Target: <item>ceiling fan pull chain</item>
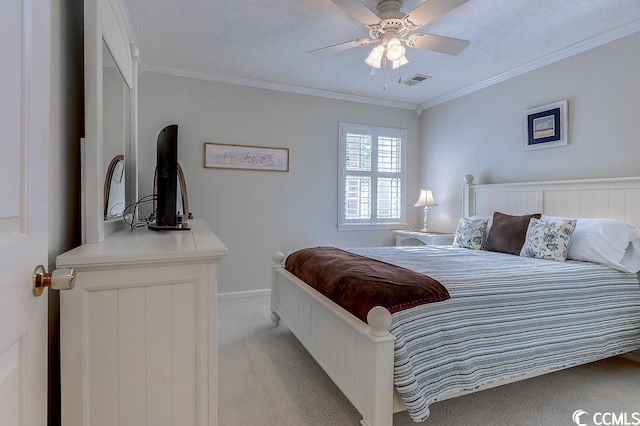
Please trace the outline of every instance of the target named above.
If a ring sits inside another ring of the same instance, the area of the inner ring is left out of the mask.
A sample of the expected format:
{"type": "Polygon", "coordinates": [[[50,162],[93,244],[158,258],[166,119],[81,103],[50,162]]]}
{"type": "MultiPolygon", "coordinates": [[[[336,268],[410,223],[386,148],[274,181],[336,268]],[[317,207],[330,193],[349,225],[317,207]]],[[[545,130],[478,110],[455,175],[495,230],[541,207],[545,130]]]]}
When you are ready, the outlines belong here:
{"type": "Polygon", "coordinates": [[[387,72],[387,66],[388,62],[386,56],[383,58],[384,62],[384,74],[383,79],[384,83],[383,86],[383,90],[386,90],[387,88],[386,80],[387,72]]]}

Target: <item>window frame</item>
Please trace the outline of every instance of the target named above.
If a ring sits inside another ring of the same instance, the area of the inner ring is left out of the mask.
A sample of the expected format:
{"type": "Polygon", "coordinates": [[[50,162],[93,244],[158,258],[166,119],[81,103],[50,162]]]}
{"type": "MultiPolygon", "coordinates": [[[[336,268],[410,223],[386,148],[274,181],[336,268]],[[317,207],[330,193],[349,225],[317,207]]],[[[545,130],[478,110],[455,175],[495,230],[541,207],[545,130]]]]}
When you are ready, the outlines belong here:
{"type": "Polygon", "coordinates": [[[338,230],[367,230],[396,229],[406,227],[407,157],[407,129],[339,122],[339,132],[338,203],[338,230]],[[355,175],[360,176],[369,176],[371,180],[371,214],[369,219],[347,219],[345,214],[346,202],[346,180],[348,175],[355,175]],[[400,184],[400,218],[377,218],[378,205],[377,194],[378,179],[386,177],[399,178],[400,184]],[[372,144],[371,163],[371,171],[354,170],[347,170],[347,133],[357,133],[365,135],[371,135],[372,144]],[[389,137],[401,139],[401,147],[400,172],[384,172],[378,171],[378,141],[380,137],[389,137]]]}

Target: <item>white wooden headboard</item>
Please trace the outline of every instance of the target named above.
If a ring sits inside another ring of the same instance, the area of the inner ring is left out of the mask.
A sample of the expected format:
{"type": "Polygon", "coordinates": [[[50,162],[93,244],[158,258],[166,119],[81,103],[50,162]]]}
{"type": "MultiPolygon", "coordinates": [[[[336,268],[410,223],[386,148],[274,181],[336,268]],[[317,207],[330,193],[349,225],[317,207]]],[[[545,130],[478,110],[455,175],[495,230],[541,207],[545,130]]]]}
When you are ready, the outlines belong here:
{"type": "Polygon", "coordinates": [[[640,227],[640,177],[596,179],[498,184],[472,184],[472,177],[466,178],[467,185],[464,186],[463,207],[463,216],[470,216],[475,214],[490,215],[496,211],[511,214],[542,213],[556,216],[575,217],[595,217],[617,219],[640,227]]]}

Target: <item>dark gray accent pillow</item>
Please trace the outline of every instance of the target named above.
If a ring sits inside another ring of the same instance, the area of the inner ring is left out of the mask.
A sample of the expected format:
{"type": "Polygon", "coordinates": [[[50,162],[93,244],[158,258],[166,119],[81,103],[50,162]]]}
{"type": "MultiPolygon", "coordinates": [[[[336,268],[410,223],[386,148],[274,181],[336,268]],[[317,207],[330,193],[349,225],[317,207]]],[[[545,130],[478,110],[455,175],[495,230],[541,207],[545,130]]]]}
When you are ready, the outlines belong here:
{"type": "Polygon", "coordinates": [[[493,216],[493,223],[485,243],[484,249],[486,250],[506,253],[510,254],[519,255],[525,240],[528,227],[531,218],[540,219],[541,214],[533,214],[517,216],[509,215],[499,212],[495,212],[493,216]]]}

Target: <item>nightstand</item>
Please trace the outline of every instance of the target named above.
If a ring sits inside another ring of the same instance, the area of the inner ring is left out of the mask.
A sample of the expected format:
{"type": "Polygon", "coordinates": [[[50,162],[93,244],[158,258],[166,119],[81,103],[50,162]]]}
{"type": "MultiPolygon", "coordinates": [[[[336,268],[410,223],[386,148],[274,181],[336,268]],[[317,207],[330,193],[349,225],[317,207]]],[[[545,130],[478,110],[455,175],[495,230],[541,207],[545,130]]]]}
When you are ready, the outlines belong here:
{"type": "Polygon", "coordinates": [[[427,232],[404,230],[394,230],[396,241],[396,246],[407,245],[450,245],[453,243],[454,235],[453,233],[427,232]]]}

